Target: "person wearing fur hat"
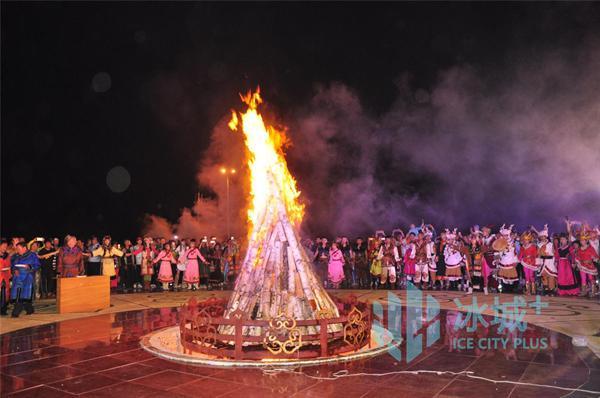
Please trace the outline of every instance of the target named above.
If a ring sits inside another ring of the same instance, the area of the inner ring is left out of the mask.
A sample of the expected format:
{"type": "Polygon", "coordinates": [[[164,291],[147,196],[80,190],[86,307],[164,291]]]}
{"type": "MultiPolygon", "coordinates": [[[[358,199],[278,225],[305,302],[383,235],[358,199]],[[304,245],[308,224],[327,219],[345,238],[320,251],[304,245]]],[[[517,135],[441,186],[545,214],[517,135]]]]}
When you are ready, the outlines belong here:
{"type": "Polygon", "coordinates": [[[535,274],[538,270],[537,262],[538,250],[537,246],[533,243],[534,237],[530,231],[526,231],[521,236],[521,249],[518,256],[524,272],[526,285],[525,286],[525,293],[528,295],[535,294],[535,274]]]}
{"type": "Polygon", "coordinates": [[[499,280],[501,280],[503,284],[508,285],[512,287],[519,280],[516,268],[518,260],[515,249],[515,245],[511,236],[513,224],[506,229],[504,224],[500,229],[500,233],[501,237],[493,244],[495,244],[499,241],[503,243],[496,245],[499,259],[496,261],[499,268],[497,276],[499,280]],[[505,241],[501,241],[502,238],[505,241]]]}
{"type": "Polygon", "coordinates": [[[591,285],[589,292],[591,298],[596,294],[596,281],[595,281],[598,271],[594,263],[599,260],[598,254],[594,248],[589,244],[590,236],[589,232],[585,230],[582,230],[579,236],[580,246],[575,255],[575,262],[580,272],[581,280],[581,291],[580,296],[586,296],[588,293],[588,285],[591,285]]]}
{"type": "Polygon", "coordinates": [[[554,250],[553,245],[549,238],[548,226],[545,225],[543,230],[538,232],[538,255],[537,262],[540,267],[540,271],[545,294],[549,294],[551,295],[555,294],[556,285],[556,281],[558,274],[554,254],[554,250]]]}

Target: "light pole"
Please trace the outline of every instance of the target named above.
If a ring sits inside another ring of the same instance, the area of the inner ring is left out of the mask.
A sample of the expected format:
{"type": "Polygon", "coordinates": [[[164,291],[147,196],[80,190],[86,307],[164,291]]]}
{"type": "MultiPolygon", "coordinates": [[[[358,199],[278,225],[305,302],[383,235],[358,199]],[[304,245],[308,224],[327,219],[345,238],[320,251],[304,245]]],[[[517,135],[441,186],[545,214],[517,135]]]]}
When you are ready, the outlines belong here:
{"type": "Polygon", "coordinates": [[[227,236],[228,240],[230,236],[230,176],[236,174],[236,169],[232,168],[221,167],[220,171],[222,175],[226,176],[226,220],[227,236]]]}

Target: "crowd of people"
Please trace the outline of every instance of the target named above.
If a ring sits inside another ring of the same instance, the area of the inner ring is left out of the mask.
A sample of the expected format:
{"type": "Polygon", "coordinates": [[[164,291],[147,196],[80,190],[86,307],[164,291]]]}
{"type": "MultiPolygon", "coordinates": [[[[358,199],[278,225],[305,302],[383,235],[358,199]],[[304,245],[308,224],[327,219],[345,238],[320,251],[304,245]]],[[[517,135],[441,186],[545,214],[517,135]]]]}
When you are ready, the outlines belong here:
{"type": "MultiPolygon", "coordinates": [[[[398,228],[387,237],[382,230],[365,239],[358,237],[353,244],[345,237],[338,237],[330,244],[327,238],[307,239],[302,242],[307,253],[313,259],[316,273],[328,288],[403,289],[410,283],[422,289],[445,290],[460,290],[470,293],[475,289],[487,292],[507,292],[569,296],[574,295],[594,297],[598,295],[599,246],[600,228],[566,219],[565,232],[550,234],[546,225],[540,232],[531,226],[520,233],[511,226],[502,225],[496,232],[491,226],[473,226],[467,233],[446,229],[437,233],[433,225],[410,226],[406,233],[398,228]]],[[[12,316],[17,317],[24,309],[28,315],[34,312],[33,299],[56,297],[56,278],[102,275],[110,276],[111,288],[123,292],[190,290],[224,288],[234,281],[239,269],[240,246],[233,236],[219,242],[216,237],[196,239],[138,237],[135,241],[125,240],[122,244],[113,242],[110,236],[104,236],[101,241],[92,236],[86,243],[69,234],[63,240],[38,238],[28,241],[18,237],[0,241],[1,286],[0,305],[2,315],[7,315],[9,303],[13,303],[12,316]]]]}
{"type": "Polygon", "coordinates": [[[438,234],[432,225],[411,225],[406,233],[398,228],[388,237],[382,230],[366,240],[360,237],[352,244],[347,237],[338,237],[330,245],[327,238],[304,241],[304,245],[314,259],[317,272],[329,288],[378,288],[399,289],[411,283],[422,289],[443,290],[462,290],[471,294],[475,288],[481,290],[486,294],[491,291],[568,296],[573,295],[594,297],[598,295],[599,245],[600,228],[565,219],[565,232],[550,234],[547,225],[539,231],[532,226],[520,233],[511,226],[502,225],[495,233],[492,226],[473,226],[468,233],[464,234],[456,230],[445,229],[438,234]]]}
{"type": "Polygon", "coordinates": [[[239,246],[234,236],[219,242],[216,237],[196,239],[137,238],[135,243],[127,239],[122,244],[113,242],[110,236],[104,236],[100,242],[94,235],[85,243],[72,235],[67,235],[62,242],[58,238],[48,239],[38,237],[28,242],[22,237],[12,238],[10,242],[4,239],[0,241],[1,282],[0,303],[1,315],[7,315],[9,303],[13,303],[12,316],[17,317],[24,309],[28,315],[34,312],[32,301],[37,298],[51,298],[56,296],[57,278],[68,277],[107,275],[111,281],[111,288],[126,293],[189,289],[190,290],[223,288],[235,278],[238,268],[239,246]]]}

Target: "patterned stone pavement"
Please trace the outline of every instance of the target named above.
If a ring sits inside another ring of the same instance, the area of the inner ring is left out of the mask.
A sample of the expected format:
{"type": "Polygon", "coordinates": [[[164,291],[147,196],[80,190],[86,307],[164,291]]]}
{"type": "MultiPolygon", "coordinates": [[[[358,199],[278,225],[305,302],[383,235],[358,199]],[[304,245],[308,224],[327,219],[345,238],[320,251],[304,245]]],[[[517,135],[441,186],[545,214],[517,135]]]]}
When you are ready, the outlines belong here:
{"type": "MultiPolygon", "coordinates": [[[[176,324],[178,306],[193,294],[189,293],[169,293],[113,295],[111,308],[94,314],[56,315],[54,304],[48,301],[38,302],[36,314],[18,319],[2,318],[0,342],[1,395],[14,397],[123,396],[139,397],[270,396],[319,397],[329,396],[362,397],[432,397],[474,396],[519,397],[599,396],[598,394],[576,393],[543,387],[488,382],[454,374],[405,374],[391,373],[405,370],[470,371],[490,379],[600,391],[600,360],[591,349],[597,352],[600,321],[598,301],[572,298],[542,298],[550,305],[535,316],[530,310],[524,318],[529,324],[525,334],[550,341],[548,347],[508,349],[456,349],[448,342],[458,334],[450,327],[456,316],[456,297],[465,305],[471,304],[471,297],[458,292],[430,292],[440,304],[440,339],[411,361],[386,354],[372,359],[330,366],[300,368],[291,373],[266,374],[259,370],[227,370],[178,364],[153,357],[139,348],[139,337],[151,331],[176,324]],[[364,375],[328,380],[339,370],[346,370],[351,374],[363,373],[380,375],[364,375]],[[588,347],[575,347],[570,336],[588,336],[588,347]]],[[[355,294],[362,300],[378,300],[385,306],[389,292],[381,291],[336,291],[340,295],[355,294]]],[[[476,296],[479,308],[493,304],[493,296],[476,296]]],[[[491,328],[477,328],[474,336],[493,336],[491,328]]],[[[510,301],[515,296],[503,295],[500,302],[510,301]]],[[[405,302],[405,292],[394,292],[405,302]]],[[[196,292],[192,295],[207,297],[207,292],[196,292]]],[[[226,297],[229,292],[209,292],[226,297]]],[[[488,307],[482,312],[491,316],[492,312],[488,307]]],[[[407,352],[404,343],[400,351],[407,352]]]]}

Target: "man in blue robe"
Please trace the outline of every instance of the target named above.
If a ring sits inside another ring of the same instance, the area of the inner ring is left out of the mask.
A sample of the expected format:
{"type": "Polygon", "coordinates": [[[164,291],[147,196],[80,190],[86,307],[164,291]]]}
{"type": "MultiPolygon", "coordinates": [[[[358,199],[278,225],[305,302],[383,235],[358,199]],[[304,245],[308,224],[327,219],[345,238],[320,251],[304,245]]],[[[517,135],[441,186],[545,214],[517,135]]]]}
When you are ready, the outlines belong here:
{"type": "Polygon", "coordinates": [[[11,259],[12,284],[11,291],[11,300],[14,304],[12,313],[12,317],[18,317],[24,308],[28,316],[34,312],[33,301],[35,273],[40,267],[40,262],[36,254],[28,250],[27,246],[25,242],[19,242],[16,247],[16,252],[11,259]]]}

